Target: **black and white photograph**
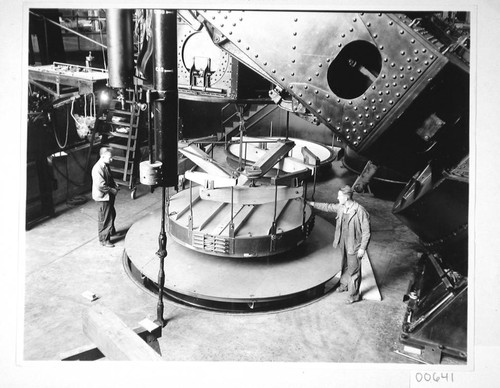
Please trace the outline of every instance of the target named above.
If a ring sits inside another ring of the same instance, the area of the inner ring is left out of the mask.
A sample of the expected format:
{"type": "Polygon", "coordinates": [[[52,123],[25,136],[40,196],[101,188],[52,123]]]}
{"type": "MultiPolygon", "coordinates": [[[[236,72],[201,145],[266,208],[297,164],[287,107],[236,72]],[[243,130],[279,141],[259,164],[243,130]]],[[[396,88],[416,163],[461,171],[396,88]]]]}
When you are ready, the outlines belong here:
{"type": "Polygon", "coordinates": [[[7,86],[2,97],[6,127],[4,247],[6,256],[1,293],[5,310],[0,385],[8,387],[88,387],[156,385],[187,387],[327,387],[332,386],[439,387],[494,386],[498,384],[499,308],[496,193],[500,190],[496,165],[498,138],[495,113],[498,96],[495,43],[500,6],[486,0],[475,3],[374,4],[311,2],[177,2],[131,3],[17,2],[2,27],[7,86]]]}

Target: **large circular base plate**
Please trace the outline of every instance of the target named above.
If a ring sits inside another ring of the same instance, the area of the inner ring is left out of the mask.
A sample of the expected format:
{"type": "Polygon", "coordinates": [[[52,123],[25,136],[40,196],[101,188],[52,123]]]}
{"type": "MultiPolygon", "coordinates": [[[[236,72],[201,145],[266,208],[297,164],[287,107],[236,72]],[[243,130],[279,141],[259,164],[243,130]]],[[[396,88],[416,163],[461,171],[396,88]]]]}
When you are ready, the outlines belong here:
{"type": "MultiPolygon", "coordinates": [[[[316,298],[324,293],[325,284],[341,270],[340,255],[331,245],[334,227],[326,221],[317,216],[315,231],[303,244],[289,252],[268,258],[233,258],[214,256],[191,250],[176,243],[170,237],[166,240],[168,254],[165,260],[165,293],[184,302],[208,308],[236,311],[251,310],[257,311],[287,307],[316,298]]],[[[161,212],[157,211],[133,224],[126,236],[125,249],[131,270],[141,277],[144,283],[155,284],[158,277],[160,259],[156,255],[161,216],[161,212]]]]}

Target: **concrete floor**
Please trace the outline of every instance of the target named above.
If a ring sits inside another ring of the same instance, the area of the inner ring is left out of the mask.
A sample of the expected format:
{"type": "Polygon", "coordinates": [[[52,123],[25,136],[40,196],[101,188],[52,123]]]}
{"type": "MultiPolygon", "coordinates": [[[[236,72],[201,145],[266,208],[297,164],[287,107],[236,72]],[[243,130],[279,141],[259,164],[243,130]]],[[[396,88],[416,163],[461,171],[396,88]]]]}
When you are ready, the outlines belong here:
{"type": "MultiPolygon", "coordinates": [[[[402,301],[416,260],[417,238],[391,214],[392,202],[379,199],[369,194],[354,196],[371,214],[372,237],[368,251],[383,301],[364,301],[351,305],[344,305],[345,294],[331,293],[309,304],[278,312],[250,314],[232,314],[203,311],[165,301],[165,315],[168,323],[159,341],[163,359],[167,361],[263,361],[353,363],[411,363],[414,362],[393,352],[399,346],[398,339],[406,305],[402,301]]],[[[155,319],[157,298],[146,292],[133,282],[124,269],[122,259],[124,240],[123,236],[115,240],[115,248],[101,248],[97,238],[96,206],[88,194],[89,202],[74,208],[61,207],[55,216],[26,232],[24,344],[23,360],[59,360],[61,354],[90,343],[82,329],[82,312],[92,304],[103,303],[114,312],[131,328],[138,326],[138,322],[147,317],[155,319]],[[87,290],[101,297],[92,303],[81,296],[87,290]]],[[[117,230],[125,232],[137,220],[160,207],[161,190],[156,190],[152,195],[148,187],[139,186],[136,200],[131,200],[129,190],[122,188],[117,197],[117,230]]],[[[316,201],[330,201],[335,199],[338,188],[346,182],[352,183],[354,177],[338,162],[334,162],[328,176],[318,183],[315,196],[316,201]]],[[[333,214],[317,213],[332,223],[333,214]]]]}

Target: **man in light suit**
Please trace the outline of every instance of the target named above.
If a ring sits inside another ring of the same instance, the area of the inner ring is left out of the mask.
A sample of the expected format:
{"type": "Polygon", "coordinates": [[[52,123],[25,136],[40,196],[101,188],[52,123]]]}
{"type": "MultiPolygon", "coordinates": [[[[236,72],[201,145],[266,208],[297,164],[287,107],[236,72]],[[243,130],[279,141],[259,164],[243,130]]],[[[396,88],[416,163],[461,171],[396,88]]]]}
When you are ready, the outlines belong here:
{"type": "Polygon", "coordinates": [[[308,202],[310,206],[323,211],[337,213],[335,233],[333,244],[334,248],[340,248],[342,260],[342,274],[337,292],[343,292],[348,291],[349,295],[346,303],[349,304],[359,301],[361,298],[359,291],[361,280],[361,260],[367,248],[370,237],[370,222],[368,212],[358,203],[352,199],[353,191],[351,187],[347,185],[339,190],[338,195],[339,204],[329,203],[308,202]]]}
{"type": "Polygon", "coordinates": [[[116,195],[118,191],[118,187],[112,177],[109,165],[113,158],[112,149],[104,147],[100,149],[100,158],[92,169],[92,198],[98,203],[98,230],[99,240],[102,246],[111,248],[114,247],[110,240],[111,235],[116,233],[114,223],[116,217],[116,213],[114,205],[116,195]]]}

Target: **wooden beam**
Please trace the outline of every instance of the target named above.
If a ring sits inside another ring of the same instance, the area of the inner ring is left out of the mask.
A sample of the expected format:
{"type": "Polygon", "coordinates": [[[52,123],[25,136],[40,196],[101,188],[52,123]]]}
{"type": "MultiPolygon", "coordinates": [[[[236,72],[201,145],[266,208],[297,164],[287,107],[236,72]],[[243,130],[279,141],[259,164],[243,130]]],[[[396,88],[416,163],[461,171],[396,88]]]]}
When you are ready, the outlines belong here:
{"type": "Polygon", "coordinates": [[[269,149],[251,166],[245,169],[244,174],[250,177],[254,178],[262,176],[268,171],[296,145],[293,141],[285,140],[283,141],[278,141],[277,146],[269,149]]]}
{"type": "MultiPolygon", "coordinates": [[[[266,203],[274,202],[275,198],[275,186],[247,187],[242,187],[236,186],[233,190],[233,203],[240,205],[258,205],[266,203]]],[[[209,189],[200,188],[199,192],[201,199],[227,203],[231,203],[231,188],[223,188],[211,190],[209,189]]],[[[278,186],[277,199],[278,201],[282,201],[297,198],[303,196],[303,186],[296,187],[278,186]]]]}
{"type": "Polygon", "coordinates": [[[83,311],[83,331],[89,338],[109,360],[150,361],[162,361],[160,355],[144,342],[136,333],[126,326],[124,322],[110,310],[101,304],[97,304],[83,311]]]}

